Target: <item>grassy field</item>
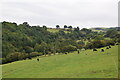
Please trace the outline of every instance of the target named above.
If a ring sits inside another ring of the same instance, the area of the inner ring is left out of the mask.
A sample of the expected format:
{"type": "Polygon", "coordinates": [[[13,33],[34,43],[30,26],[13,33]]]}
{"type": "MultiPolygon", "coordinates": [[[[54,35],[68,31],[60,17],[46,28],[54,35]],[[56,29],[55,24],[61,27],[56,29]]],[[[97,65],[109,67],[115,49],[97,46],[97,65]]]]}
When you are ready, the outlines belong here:
{"type": "Polygon", "coordinates": [[[80,54],[77,54],[77,52],[75,52],[65,55],[58,55],[42,57],[38,57],[40,58],[40,61],[37,61],[36,58],[35,58],[31,60],[27,60],[19,61],[7,64],[5,64],[1,67],[3,67],[3,73],[2,71],[3,76],[1,77],[6,78],[117,78],[118,76],[118,46],[111,46],[113,47],[109,49],[103,48],[105,51],[106,52],[101,52],[101,49],[98,49],[98,51],[94,52],[91,50],[81,51],[80,54]],[[106,54],[109,53],[111,54],[106,54]]]}
{"type": "Polygon", "coordinates": [[[47,31],[54,33],[59,32],[59,29],[47,29],[47,31]]]}
{"type": "MultiPolygon", "coordinates": [[[[54,33],[58,32],[60,32],[58,31],[63,29],[59,29],[53,28],[55,29],[48,29],[46,30],[52,33],[54,33]]],[[[64,30],[65,33],[70,33],[70,31],[66,31],[64,30]]]]}

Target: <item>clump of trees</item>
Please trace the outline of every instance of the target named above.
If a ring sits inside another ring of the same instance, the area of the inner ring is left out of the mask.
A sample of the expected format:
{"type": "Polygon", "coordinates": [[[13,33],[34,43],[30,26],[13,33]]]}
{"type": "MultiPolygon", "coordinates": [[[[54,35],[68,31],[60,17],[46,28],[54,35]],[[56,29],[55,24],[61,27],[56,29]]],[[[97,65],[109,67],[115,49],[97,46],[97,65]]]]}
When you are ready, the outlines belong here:
{"type": "Polygon", "coordinates": [[[60,48],[60,52],[64,52],[62,53],[67,52],[76,51],[77,50],[76,46],[70,45],[66,45],[68,46],[64,46],[60,48]]]}
{"type": "Polygon", "coordinates": [[[95,40],[93,41],[92,41],[88,43],[87,44],[85,47],[86,49],[90,49],[99,48],[111,45],[113,45],[114,47],[115,43],[113,40],[95,40]]]}
{"type": "Polygon", "coordinates": [[[3,57],[2,62],[3,64],[13,62],[15,61],[28,59],[32,57],[41,56],[42,54],[43,53],[33,52],[29,54],[17,52],[13,53],[12,53],[8,55],[4,58],[3,57]]]}
{"type": "Polygon", "coordinates": [[[105,37],[116,38],[120,38],[120,33],[119,35],[118,31],[112,30],[108,30],[105,35],[105,37]]]}

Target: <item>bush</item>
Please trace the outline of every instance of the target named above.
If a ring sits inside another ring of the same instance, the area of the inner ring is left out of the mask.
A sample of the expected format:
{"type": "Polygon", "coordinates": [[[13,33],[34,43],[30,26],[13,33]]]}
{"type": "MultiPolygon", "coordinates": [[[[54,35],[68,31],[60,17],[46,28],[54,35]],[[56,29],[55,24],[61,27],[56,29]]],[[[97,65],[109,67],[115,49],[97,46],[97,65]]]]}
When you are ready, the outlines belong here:
{"type": "Polygon", "coordinates": [[[106,46],[112,45],[115,45],[115,42],[112,40],[107,40],[106,42],[105,40],[106,46]]]}
{"type": "Polygon", "coordinates": [[[35,48],[34,46],[36,52],[44,52],[44,46],[36,44],[35,48]]]}
{"type": "Polygon", "coordinates": [[[78,49],[82,49],[84,47],[81,45],[76,45],[77,50],[78,49]]]}
{"type": "Polygon", "coordinates": [[[28,54],[27,53],[23,53],[15,52],[16,53],[12,53],[8,55],[7,56],[7,57],[2,59],[2,64],[8,63],[20,60],[23,60],[27,58],[28,56],[28,54]]]}
{"type": "Polygon", "coordinates": [[[30,54],[31,57],[41,56],[42,54],[43,53],[33,52],[31,53],[30,54]]]}
{"type": "Polygon", "coordinates": [[[30,53],[34,51],[35,50],[31,47],[27,46],[24,48],[26,53],[30,53]]]}
{"type": "Polygon", "coordinates": [[[111,45],[115,45],[115,42],[112,40],[94,40],[94,41],[87,43],[88,44],[84,47],[87,49],[90,49],[99,48],[111,45]]]}
{"type": "Polygon", "coordinates": [[[119,39],[118,37],[117,42],[120,43],[120,38],[119,39]]]}
{"type": "Polygon", "coordinates": [[[70,45],[66,46],[64,46],[61,48],[61,52],[65,52],[76,51],[78,49],[74,46],[70,45]]]}

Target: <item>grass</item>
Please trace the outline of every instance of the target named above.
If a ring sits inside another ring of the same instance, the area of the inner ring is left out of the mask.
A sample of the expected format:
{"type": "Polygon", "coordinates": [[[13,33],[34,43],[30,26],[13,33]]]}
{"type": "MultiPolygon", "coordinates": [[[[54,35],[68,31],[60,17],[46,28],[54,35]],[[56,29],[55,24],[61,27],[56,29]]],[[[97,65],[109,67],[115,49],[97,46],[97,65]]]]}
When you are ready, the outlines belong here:
{"type": "Polygon", "coordinates": [[[3,67],[3,78],[117,78],[118,72],[117,65],[118,67],[118,46],[112,46],[112,48],[108,49],[104,48],[102,49],[105,49],[105,52],[101,52],[101,49],[98,49],[98,51],[94,52],[91,50],[81,51],[80,54],[77,54],[77,52],[70,53],[66,55],[57,55],[44,57],[40,57],[40,61],[37,61],[36,58],[35,58],[31,60],[27,60],[19,61],[7,64],[5,64],[1,67],[3,67]],[[111,54],[106,54],[109,53],[111,54]]]}
{"type": "MultiPolygon", "coordinates": [[[[107,32],[103,30],[97,30],[93,28],[91,30],[95,32],[107,32]]],[[[101,28],[104,29],[106,28],[101,28]]]]}
{"type": "Polygon", "coordinates": [[[47,31],[54,33],[59,32],[59,29],[53,28],[55,29],[47,29],[47,31]]]}
{"type": "MultiPolygon", "coordinates": [[[[48,29],[46,30],[52,33],[55,33],[60,32],[58,31],[63,29],[59,29],[53,28],[52,29],[48,29]]],[[[72,33],[70,31],[66,31],[64,30],[65,33],[72,33]]]]}

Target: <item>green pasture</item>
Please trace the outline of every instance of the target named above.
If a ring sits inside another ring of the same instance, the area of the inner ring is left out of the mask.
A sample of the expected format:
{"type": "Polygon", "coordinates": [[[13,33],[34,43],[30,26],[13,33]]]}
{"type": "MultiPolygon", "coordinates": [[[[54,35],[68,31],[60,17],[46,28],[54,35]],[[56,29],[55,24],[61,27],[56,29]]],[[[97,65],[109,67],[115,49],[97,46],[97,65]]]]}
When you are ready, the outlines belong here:
{"type": "MultiPolygon", "coordinates": [[[[48,29],[46,30],[52,33],[55,33],[60,32],[58,31],[63,29],[59,29],[53,28],[55,29],[48,29]]],[[[64,30],[65,33],[70,33],[70,31],[64,30]]]]}
{"type": "Polygon", "coordinates": [[[5,78],[117,78],[118,76],[118,46],[112,46],[112,48],[108,49],[106,49],[106,47],[100,49],[97,49],[99,50],[94,52],[91,50],[86,50],[80,51],[80,54],[77,54],[77,51],[67,54],[68,55],[62,54],[58,54],[50,56],[43,56],[39,57],[40,61],[35,60],[38,58],[34,58],[31,60],[26,60],[18,61],[7,64],[2,65],[2,77],[5,78]],[[101,52],[101,49],[103,49],[106,51],[102,52],[101,52]]]}

